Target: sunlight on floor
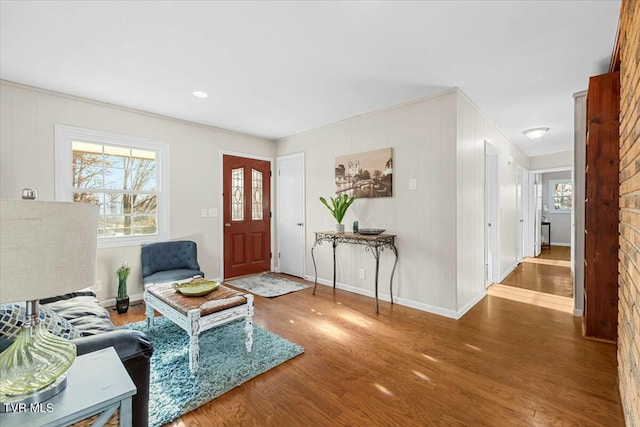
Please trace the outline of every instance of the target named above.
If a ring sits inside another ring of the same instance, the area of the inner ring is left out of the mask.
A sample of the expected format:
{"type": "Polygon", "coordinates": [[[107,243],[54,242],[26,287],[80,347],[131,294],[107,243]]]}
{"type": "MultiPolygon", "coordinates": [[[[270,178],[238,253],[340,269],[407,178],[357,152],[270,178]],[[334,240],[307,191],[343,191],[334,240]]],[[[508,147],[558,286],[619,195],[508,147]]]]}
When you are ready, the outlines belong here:
{"type": "Polygon", "coordinates": [[[474,350],[479,351],[483,351],[482,349],[476,346],[466,343],[464,345],[474,350]]]}
{"type": "Polygon", "coordinates": [[[523,303],[530,304],[563,312],[573,314],[573,298],[543,293],[535,291],[507,286],[500,284],[492,284],[487,290],[487,295],[511,300],[523,303]]]}
{"type": "Polygon", "coordinates": [[[373,385],[378,389],[378,390],[384,394],[389,396],[393,396],[393,393],[392,393],[385,387],[377,383],[373,385]]]}
{"type": "Polygon", "coordinates": [[[431,379],[427,376],[424,374],[418,371],[413,370],[412,372],[418,377],[428,382],[431,382],[431,379]]]}
{"type": "Polygon", "coordinates": [[[330,337],[341,341],[349,338],[349,335],[339,328],[328,322],[323,321],[316,327],[319,331],[330,337]]]}
{"type": "Polygon", "coordinates": [[[371,322],[360,317],[356,315],[348,313],[343,313],[341,317],[357,326],[365,327],[369,327],[371,324],[371,322]]]}
{"type": "Polygon", "coordinates": [[[422,353],[421,353],[423,357],[424,357],[428,360],[432,361],[433,362],[439,363],[439,361],[435,358],[429,355],[422,353]]]}
{"type": "Polygon", "coordinates": [[[570,267],[571,265],[570,261],[559,260],[555,260],[539,258],[537,258],[527,257],[523,259],[523,262],[528,263],[540,264],[554,266],[570,267]]]}

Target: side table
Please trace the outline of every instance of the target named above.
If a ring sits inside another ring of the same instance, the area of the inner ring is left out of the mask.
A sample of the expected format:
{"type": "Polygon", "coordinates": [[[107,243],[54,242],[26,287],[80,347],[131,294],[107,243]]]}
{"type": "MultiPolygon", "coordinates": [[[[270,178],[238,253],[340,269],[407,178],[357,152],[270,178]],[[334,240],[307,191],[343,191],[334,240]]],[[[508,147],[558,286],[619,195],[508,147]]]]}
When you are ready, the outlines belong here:
{"type": "Polygon", "coordinates": [[[48,400],[37,404],[27,404],[17,408],[5,407],[7,412],[0,414],[0,426],[5,427],[44,426],[66,426],[100,413],[100,417],[95,421],[94,426],[103,426],[115,411],[120,407],[120,427],[130,427],[132,423],[132,397],[137,391],[135,386],[121,362],[113,347],[104,349],[78,356],[67,373],[67,386],[62,392],[48,400]]]}

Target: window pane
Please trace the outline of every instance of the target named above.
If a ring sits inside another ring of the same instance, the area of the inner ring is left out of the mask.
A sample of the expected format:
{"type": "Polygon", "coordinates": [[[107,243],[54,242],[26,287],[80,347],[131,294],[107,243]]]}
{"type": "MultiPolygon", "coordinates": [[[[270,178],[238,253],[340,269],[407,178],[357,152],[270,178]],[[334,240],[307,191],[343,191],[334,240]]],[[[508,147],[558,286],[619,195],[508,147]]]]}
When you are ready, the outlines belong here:
{"type": "Polygon", "coordinates": [[[240,221],[244,220],[244,168],[239,168],[231,170],[231,199],[232,221],[240,221]]]}
{"type": "Polygon", "coordinates": [[[102,155],[98,153],[75,150],[72,153],[72,171],[73,187],[78,188],[100,188],[103,184],[103,162],[102,155]]]}
{"type": "Polygon", "coordinates": [[[157,233],[157,219],[156,215],[134,215],[133,220],[133,235],[148,234],[153,234],[157,233]]]}
{"type": "Polygon", "coordinates": [[[263,189],[263,174],[259,171],[252,169],[252,220],[263,220],[263,205],[262,201],[263,189]]]}
{"type": "Polygon", "coordinates": [[[136,195],[133,199],[132,208],[134,213],[139,214],[157,213],[157,195],[136,195]]]}
{"type": "Polygon", "coordinates": [[[129,177],[130,178],[129,187],[130,189],[142,191],[155,191],[156,183],[155,161],[153,160],[136,158],[131,158],[129,177]]]}

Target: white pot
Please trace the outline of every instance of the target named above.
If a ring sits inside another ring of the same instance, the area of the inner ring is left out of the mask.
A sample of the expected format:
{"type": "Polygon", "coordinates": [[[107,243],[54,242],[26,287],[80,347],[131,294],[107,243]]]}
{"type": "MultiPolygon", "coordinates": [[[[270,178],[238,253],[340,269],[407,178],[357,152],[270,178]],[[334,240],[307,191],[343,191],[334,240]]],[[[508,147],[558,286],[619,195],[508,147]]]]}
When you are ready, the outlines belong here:
{"type": "Polygon", "coordinates": [[[345,232],[345,228],[344,224],[336,224],[336,233],[343,233],[345,232]]]}

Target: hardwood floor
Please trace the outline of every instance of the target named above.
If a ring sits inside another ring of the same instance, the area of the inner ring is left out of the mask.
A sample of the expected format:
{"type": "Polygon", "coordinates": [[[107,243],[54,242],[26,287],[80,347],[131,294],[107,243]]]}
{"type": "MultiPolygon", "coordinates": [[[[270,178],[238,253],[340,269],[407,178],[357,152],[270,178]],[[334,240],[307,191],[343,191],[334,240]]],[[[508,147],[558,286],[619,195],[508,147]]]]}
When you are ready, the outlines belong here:
{"type": "Polygon", "coordinates": [[[527,262],[523,262],[515,268],[514,271],[501,282],[502,285],[510,286],[550,294],[571,298],[573,297],[573,284],[570,267],[558,266],[527,262]]]}
{"type": "Polygon", "coordinates": [[[573,282],[570,267],[570,247],[552,246],[551,251],[544,249],[537,258],[525,258],[521,264],[516,267],[512,273],[501,282],[502,285],[570,298],[573,298],[573,282]]]}
{"type": "MultiPolygon", "coordinates": [[[[574,425],[579,426],[624,426],[616,376],[616,346],[582,338],[580,320],[568,314],[488,295],[458,321],[386,302],[380,302],[380,314],[376,316],[373,299],[319,285],[315,297],[309,289],[270,299],[256,296],[255,323],[303,346],[305,353],[230,391],[170,424],[174,426],[417,426],[433,425],[476,426],[574,425]]],[[[144,319],[144,306],[132,306],[127,315],[112,314],[114,322],[120,324],[144,319]]]]}
{"type": "Polygon", "coordinates": [[[551,250],[543,249],[540,254],[537,258],[544,259],[559,260],[570,261],[571,253],[571,248],[562,246],[551,246],[551,250]]]}

